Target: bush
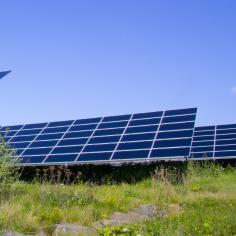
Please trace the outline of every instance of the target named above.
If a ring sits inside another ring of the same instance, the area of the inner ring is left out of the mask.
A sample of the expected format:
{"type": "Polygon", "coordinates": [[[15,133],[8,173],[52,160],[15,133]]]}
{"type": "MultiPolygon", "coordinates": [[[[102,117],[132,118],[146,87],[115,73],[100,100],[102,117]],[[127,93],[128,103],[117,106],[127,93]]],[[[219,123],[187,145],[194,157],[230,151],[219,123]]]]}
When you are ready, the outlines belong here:
{"type": "Polygon", "coordinates": [[[3,137],[0,140],[0,196],[1,200],[0,198],[1,201],[3,197],[7,195],[11,187],[19,177],[18,169],[19,169],[18,165],[17,164],[16,158],[12,157],[14,156],[14,151],[11,150],[9,145],[7,145],[3,137]]]}

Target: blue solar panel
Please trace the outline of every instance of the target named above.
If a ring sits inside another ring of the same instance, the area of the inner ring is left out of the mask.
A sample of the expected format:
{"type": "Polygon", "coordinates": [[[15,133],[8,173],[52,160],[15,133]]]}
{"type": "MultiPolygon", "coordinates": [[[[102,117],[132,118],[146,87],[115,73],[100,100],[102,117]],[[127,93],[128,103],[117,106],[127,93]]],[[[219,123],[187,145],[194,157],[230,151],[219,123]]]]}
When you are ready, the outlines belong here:
{"type": "Polygon", "coordinates": [[[195,159],[229,159],[236,158],[236,124],[229,124],[227,125],[209,126],[197,127],[195,128],[192,145],[191,150],[190,158],[195,159]]]}
{"type": "Polygon", "coordinates": [[[132,142],[120,143],[117,148],[117,150],[129,150],[142,149],[140,150],[145,149],[150,149],[152,145],[152,141],[141,141],[137,142],[132,142]]]}
{"type": "Polygon", "coordinates": [[[79,160],[77,157],[76,161],[79,162],[85,162],[102,161],[109,161],[111,157],[112,153],[113,152],[97,152],[99,153],[93,152],[95,153],[81,153],[79,156],[79,160]]]}
{"type": "Polygon", "coordinates": [[[3,71],[5,72],[0,72],[0,79],[1,79],[11,72],[12,71],[3,71]]]}
{"type": "Polygon", "coordinates": [[[189,155],[189,148],[187,147],[179,147],[181,148],[176,148],[160,149],[153,149],[151,153],[151,157],[173,157],[177,156],[178,157],[182,157],[180,156],[185,157],[183,156],[188,157],[189,155]]]}
{"type": "Polygon", "coordinates": [[[116,160],[131,159],[147,159],[149,154],[149,150],[131,150],[127,151],[120,151],[115,152],[112,158],[112,159],[116,160]]]}
{"type": "Polygon", "coordinates": [[[64,154],[60,155],[50,155],[46,157],[47,159],[47,163],[58,163],[56,162],[61,163],[65,163],[74,162],[76,160],[77,154],[64,154]]]}
{"type": "Polygon", "coordinates": [[[21,156],[20,164],[22,165],[27,164],[25,165],[30,165],[39,164],[43,162],[43,160],[47,157],[45,156],[21,156]]]}
{"type": "Polygon", "coordinates": [[[41,165],[64,164],[99,163],[147,161],[170,159],[183,159],[189,157],[196,116],[197,108],[191,108],[189,109],[173,110],[134,114],[75,120],[35,124],[31,124],[16,126],[2,127],[1,132],[5,137],[9,145],[17,151],[16,155],[19,159],[21,165],[41,165]]]}

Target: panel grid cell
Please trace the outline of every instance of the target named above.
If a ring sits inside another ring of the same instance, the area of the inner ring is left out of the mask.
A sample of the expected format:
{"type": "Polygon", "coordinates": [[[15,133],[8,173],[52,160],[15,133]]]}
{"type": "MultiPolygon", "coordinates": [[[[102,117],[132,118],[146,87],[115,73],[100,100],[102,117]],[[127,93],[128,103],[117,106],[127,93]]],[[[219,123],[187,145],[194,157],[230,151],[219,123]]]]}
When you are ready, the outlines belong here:
{"type": "Polygon", "coordinates": [[[84,160],[83,159],[84,150],[88,144],[90,140],[91,139],[98,128],[100,124],[101,124],[104,119],[104,116],[103,119],[102,117],[94,130],[91,134],[91,135],[81,150],[78,154],[75,160],[76,161],[84,160]]]}
{"type": "Polygon", "coordinates": [[[65,136],[76,121],[75,119],[68,127],[66,131],[65,132],[57,142],[55,145],[44,159],[42,162],[43,163],[45,163],[47,159],[50,155],[51,154],[52,154],[57,147],[60,142],[65,136]]]}
{"type": "Polygon", "coordinates": [[[24,128],[24,125],[20,126],[21,128],[18,129],[20,130],[16,130],[18,131],[11,137],[12,138],[8,140],[7,144],[9,144],[14,137],[24,128]]]}
{"type": "Polygon", "coordinates": [[[131,115],[129,121],[128,121],[124,130],[123,133],[122,133],[120,138],[117,143],[111,156],[110,159],[111,160],[114,158],[116,150],[117,150],[120,143],[122,139],[128,128],[133,117],[133,115],[131,115]]]}
{"type": "Polygon", "coordinates": [[[19,158],[20,160],[23,156],[24,158],[24,153],[27,152],[27,151],[29,147],[37,138],[43,131],[45,129],[46,129],[49,124],[48,122],[44,128],[42,128],[42,129],[33,139],[26,148],[21,154],[20,156],[19,154],[19,158]]]}
{"type": "Polygon", "coordinates": [[[163,110],[160,121],[160,123],[155,135],[154,139],[152,143],[151,149],[149,151],[148,155],[148,159],[150,159],[152,152],[153,149],[155,144],[155,140],[156,140],[158,135],[161,128],[162,123],[165,113],[163,110]]]}

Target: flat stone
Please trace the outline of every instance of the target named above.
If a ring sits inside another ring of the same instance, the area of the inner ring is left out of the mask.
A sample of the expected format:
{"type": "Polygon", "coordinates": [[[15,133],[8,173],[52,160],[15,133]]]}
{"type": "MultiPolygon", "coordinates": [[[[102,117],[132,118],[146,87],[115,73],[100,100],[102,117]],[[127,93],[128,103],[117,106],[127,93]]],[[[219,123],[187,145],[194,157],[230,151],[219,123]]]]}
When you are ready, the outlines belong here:
{"type": "Polygon", "coordinates": [[[112,225],[117,225],[130,224],[146,220],[149,218],[147,215],[143,215],[133,211],[126,213],[122,213],[116,212],[112,215],[111,220],[112,225]]]}
{"type": "MultiPolygon", "coordinates": [[[[114,226],[137,223],[150,219],[154,218],[157,216],[161,217],[165,217],[166,215],[166,211],[154,205],[143,205],[138,208],[137,208],[125,213],[119,212],[114,212],[109,219],[100,220],[93,223],[92,227],[85,226],[78,223],[64,223],[53,226],[55,229],[52,235],[54,236],[71,235],[71,236],[78,235],[96,235],[96,231],[100,228],[110,226],[114,226]]],[[[175,205],[174,204],[171,208],[171,212],[178,212],[179,208],[175,205]]],[[[41,234],[37,234],[37,236],[45,236],[48,234],[45,234],[42,230],[41,234]]],[[[17,235],[5,235],[8,236],[19,236],[17,235]]]]}
{"type": "Polygon", "coordinates": [[[96,233],[96,232],[92,227],[88,227],[80,224],[74,223],[75,224],[66,223],[62,223],[64,224],[59,224],[57,225],[55,230],[53,234],[54,236],[71,235],[69,236],[86,235],[95,235],[96,233]]]}
{"type": "Polygon", "coordinates": [[[157,216],[158,212],[158,210],[156,206],[152,205],[144,205],[140,207],[133,210],[135,212],[141,215],[147,216],[149,218],[153,218],[157,216]]]}
{"type": "Polygon", "coordinates": [[[24,236],[24,235],[17,232],[11,231],[7,231],[9,232],[6,232],[2,235],[5,236],[24,236]]]}
{"type": "Polygon", "coordinates": [[[116,212],[111,215],[110,219],[107,219],[95,222],[93,225],[93,227],[97,229],[111,225],[115,226],[116,225],[120,225],[137,223],[153,218],[158,214],[156,214],[157,210],[156,207],[153,205],[144,205],[140,207],[126,213],[116,212]]]}

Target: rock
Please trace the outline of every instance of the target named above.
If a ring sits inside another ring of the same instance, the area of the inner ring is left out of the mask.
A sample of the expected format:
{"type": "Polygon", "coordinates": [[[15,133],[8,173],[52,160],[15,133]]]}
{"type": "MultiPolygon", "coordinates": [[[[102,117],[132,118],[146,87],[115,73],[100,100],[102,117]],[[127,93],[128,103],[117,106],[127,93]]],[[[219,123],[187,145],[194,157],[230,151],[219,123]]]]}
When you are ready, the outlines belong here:
{"type": "Polygon", "coordinates": [[[35,235],[36,236],[47,236],[47,233],[46,233],[42,230],[35,235]]]}
{"type": "Polygon", "coordinates": [[[149,218],[153,218],[157,216],[157,212],[158,210],[156,206],[154,205],[144,205],[138,208],[134,209],[134,213],[135,212],[142,215],[147,216],[149,218]]]}
{"type": "MultiPolygon", "coordinates": [[[[64,223],[56,225],[50,227],[53,236],[61,236],[65,235],[69,236],[69,235],[73,236],[80,235],[97,235],[97,230],[103,227],[121,225],[137,223],[150,219],[157,217],[163,217],[167,216],[167,213],[175,213],[180,211],[179,205],[171,205],[169,212],[163,209],[154,205],[144,205],[138,208],[137,208],[125,213],[119,212],[114,212],[109,219],[106,219],[95,222],[91,227],[85,226],[78,223],[64,223]]],[[[42,231],[35,236],[46,236],[47,234],[42,231]]],[[[19,235],[5,235],[8,236],[21,236],[19,235]]]]}
{"type": "Polygon", "coordinates": [[[111,225],[115,226],[116,225],[120,225],[137,223],[153,218],[156,216],[157,209],[156,206],[152,205],[144,205],[140,207],[126,213],[116,212],[111,215],[110,219],[107,219],[95,222],[93,225],[93,227],[97,229],[111,225]]]}
{"type": "Polygon", "coordinates": [[[9,232],[6,232],[2,235],[5,236],[24,236],[24,235],[17,232],[11,231],[7,231],[9,232]]]}
{"type": "Polygon", "coordinates": [[[55,236],[69,235],[72,236],[95,235],[96,235],[96,231],[91,227],[89,227],[79,224],[76,223],[72,224],[68,223],[65,223],[57,225],[55,230],[53,234],[55,236]]]}

